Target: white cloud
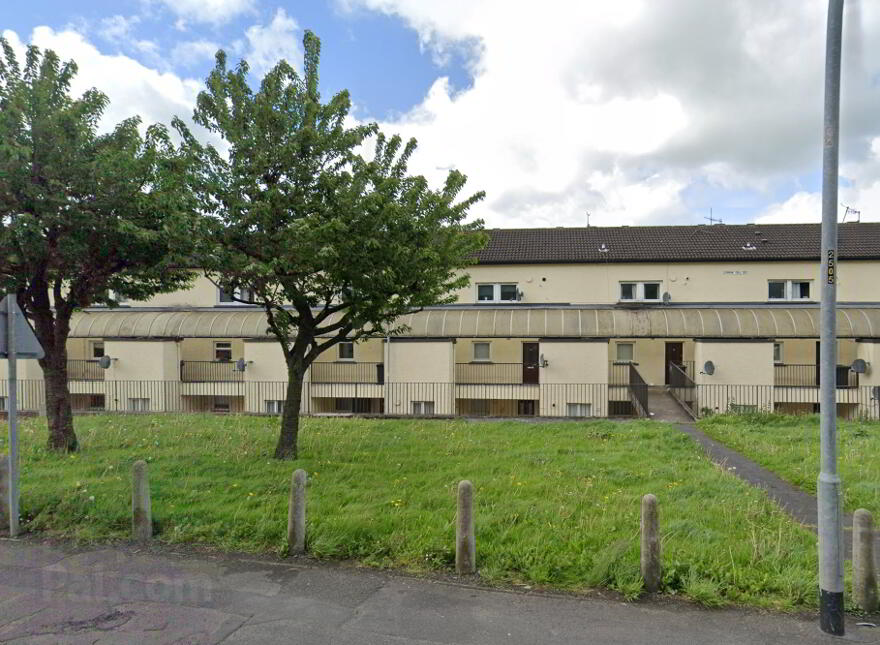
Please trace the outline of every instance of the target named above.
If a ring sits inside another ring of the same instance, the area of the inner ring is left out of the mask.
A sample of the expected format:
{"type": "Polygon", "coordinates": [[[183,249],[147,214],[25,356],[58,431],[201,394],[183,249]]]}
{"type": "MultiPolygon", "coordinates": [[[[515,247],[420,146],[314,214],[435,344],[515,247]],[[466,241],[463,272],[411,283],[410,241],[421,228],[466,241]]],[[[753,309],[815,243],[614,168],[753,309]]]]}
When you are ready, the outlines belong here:
{"type": "MultiPolygon", "coordinates": [[[[419,138],[420,147],[411,167],[437,182],[451,165],[469,175],[471,189],[486,189],[488,199],[475,210],[492,225],[581,224],[588,209],[595,223],[634,223],[699,220],[685,205],[688,186],[708,186],[721,196],[743,190],[765,194],[816,170],[819,165],[825,13],[821,3],[760,2],[720,3],[691,0],[552,1],[537,11],[532,5],[491,0],[337,0],[344,9],[360,8],[397,16],[416,31],[422,46],[441,56],[457,46],[469,52],[473,86],[453,91],[446,78],[438,78],[418,106],[381,124],[385,130],[419,138]]],[[[880,136],[880,87],[870,81],[880,73],[880,8],[874,2],[861,5],[861,33],[852,19],[847,24],[848,47],[845,58],[843,155],[850,178],[869,161],[871,137],[880,136]]],[[[786,207],[787,218],[810,204],[793,199],[786,207]]],[[[764,216],[783,216],[781,204],[764,216]]]]}
{"type": "MultiPolygon", "coordinates": [[[[81,34],[74,31],[55,31],[47,27],[36,27],[29,42],[43,49],[52,49],[64,60],[73,59],[78,65],[78,73],[71,83],[71,93],[77,97],[89,88],[96,87],[107,95],[111,102],[100,124],[102,130],[109,130],[122,120],[139,114],[144,124],[161,123],[169,125],[174,116],[178,116],[189,122],[197,94],[204,87],[200,81],[182,78],[172,73],[162,73],[124,55],[107,55],[102,53],[81,34]]],[[[2,33],[16,50],[22,51],[25,45],[16,33],[8,30],[2,33]]]]}
{"type": "Polygon", "coordinates": [[[127,17],[120,15],[113,16],[101,19],[98,34],[105,39],[111,42],[118,43],[131,38],[134,26],[140,22],[140,18],[136,16],[127,17]]]}
{"type": "Polygon", "coordinates": [[[171,51],[171,58],[176,65],[186,68],[193,67],[204,61],[213,59],[216,53],[221,47],[215,42],[204,40],[197,40],[178,43],[171,51]]]}
{"type": "MultiPolygon", "coordinates": [[[[859,211],[858,218],[862,221],[880,221],[880,137],[876,137],[869,144],[870,155],[863,162],[843,164],[841,171],[846,180],[839,183],[838,219],[842,221],[847,206],[859,211]]],[[[803,221],[821,222],[822,196],[819,192],[800,191],[781,202],[772,204],[763,211],[757,221],[761,223],[779,223],[803,221]]]]}
{"type": "Polygon", "coordinates": [[[276,64],[280,59],[284,59],[295,68],[299,69],[302,53],[296,33],[299,27],[296,21],[288,15],[283,8],[278,8],[269,25],[254,25],[248,28],[245,34],[248,45],[246,58],[253,73],[260,78],[276,64]]]}
{"type": "Polygon", "coordinates": [[[180,18],[175,25],[179,30],[186,26],[184,21],[200,23],[211,23],[216,25],[226,23],[240,15],[253,12],[255,7],[255,0],[157,0],[160,2],[180,18]]]}

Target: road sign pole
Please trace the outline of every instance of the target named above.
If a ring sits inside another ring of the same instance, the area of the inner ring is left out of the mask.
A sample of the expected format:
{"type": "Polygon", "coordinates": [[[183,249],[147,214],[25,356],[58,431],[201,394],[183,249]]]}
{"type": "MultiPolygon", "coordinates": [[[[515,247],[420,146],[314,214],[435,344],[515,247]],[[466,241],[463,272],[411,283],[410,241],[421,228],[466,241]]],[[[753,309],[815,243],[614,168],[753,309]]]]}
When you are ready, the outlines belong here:
{"type": "Polygon", "coordinates": [[[14,296],[6,299],[7,309],[7,348],[8,370],[8,415],[9,449],[8,453],[9,467],[8,507],[9,511],[9,531],[10,537],[16,537],[19,532],[19,469],[17,423],[17,379],[16,318],[18,312],[14,296]]]}
{"type": "Polygon", "coordinates": [[[840,83],[843,5],[843,0],[829,0],[826,45],[824,112],[821,254],[820,358],[820,454],[821,468],[817,486],[820,607],[820,629],[827,633],[840,636],[844,635],[844,577],[842,541],[841,481],[837,471],[836,420],[836,382],[837,344],[836,331],[837,219],[840,83]]]}

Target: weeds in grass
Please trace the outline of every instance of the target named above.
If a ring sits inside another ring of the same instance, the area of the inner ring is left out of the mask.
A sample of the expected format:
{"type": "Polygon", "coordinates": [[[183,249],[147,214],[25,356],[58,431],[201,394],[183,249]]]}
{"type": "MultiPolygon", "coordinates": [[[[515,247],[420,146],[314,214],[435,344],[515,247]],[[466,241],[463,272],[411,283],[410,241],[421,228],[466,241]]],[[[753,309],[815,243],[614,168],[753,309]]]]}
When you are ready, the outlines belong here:
{"type": "Polygon", "coordinates": [[[45,452],[45,422],[30,418],[22,424],[22,505],[26,528],[82,541],[128,539],[130,527],[130,472],[135,459],[149,462],[156,539],[170,543],[193,542],[230,550],[286,553],[286,508],[291,471],[299,466],[308,472],[308,551],[316,558],[353,559],[370,566],[403,568],[414,572],[453,571],[456,487],[461,478],[474,481],[478,568],[482,579],[492,584],[516,584],[574,590],[605,586],[633,599],[641,593],[638,546],[639,500],[647,491],[658,495],[664,564],[664,592],[685,594],[704,604],[741,603],[787,609],[815,606],[816,538],[789,520],[762,492],[713,467],[688,437],[662,423],[567,422],[540,424],[425,420],[303,419],[300,458],[295,464],[272,459],[278,420],[261,417],[199,415],[105,416],[77,418],[82,452],[67,457],[45,452]]]}
{"type": "MultiPolygon", "coordinates": [[[[698,426],[707,434],[741,453],[806,491],[815,494],[819,467],[819,416],[815,415],[746,414],[742,415],[721,415],[701,420],[698,426]]],[[[844,506],[849,513],[861,507],[880,513],[880,422],[838,420],[838,467],[843,483],[844,506]]]]}

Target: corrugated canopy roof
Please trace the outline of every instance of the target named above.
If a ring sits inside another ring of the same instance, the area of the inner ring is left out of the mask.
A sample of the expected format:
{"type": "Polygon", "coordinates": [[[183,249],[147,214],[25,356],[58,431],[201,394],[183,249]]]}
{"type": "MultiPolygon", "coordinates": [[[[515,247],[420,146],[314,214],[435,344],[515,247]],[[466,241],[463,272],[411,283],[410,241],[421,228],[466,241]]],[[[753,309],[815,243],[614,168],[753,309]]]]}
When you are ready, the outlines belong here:
{"type": "MultiPolygon", "coordinates": [[[[437,307],[406,316],[401,321],[411,328],[404,337],[611,337],[626,338],[649,337],[709,337],[740,338],[817,337],[819,332],[819,308],[814,306],[779,306],[657,307],[637,309],[579,306],[513,307],[437,307]]],[[[264,313],[257,310],[180,310],[133,309],[89,310],[74,314],[70,336],[77,338],[270,338],[264,313]]],[[[838,310],[838,336],[843,337],[880,337],[880,306],[845,306],[838,310]]]]}

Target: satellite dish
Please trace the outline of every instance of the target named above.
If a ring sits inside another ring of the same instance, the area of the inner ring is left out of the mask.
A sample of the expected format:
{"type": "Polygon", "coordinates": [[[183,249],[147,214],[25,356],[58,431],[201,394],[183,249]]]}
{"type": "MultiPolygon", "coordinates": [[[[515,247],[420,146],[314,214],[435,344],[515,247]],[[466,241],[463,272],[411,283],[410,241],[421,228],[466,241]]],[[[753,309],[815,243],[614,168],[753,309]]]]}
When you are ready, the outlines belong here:
{"type": "Polygon", "coordinates": [[[705,361],[703,368],[703,373],[710,376],[714,374],[715,368],[715,364],[711,361],[705,361]]]}
{"type": "Polygon", "coordinates": [[[663,304],[669,304],[671,301],[671,296],[669,292],[664,292],[662,296],[662,300],[663,304]]]}
{"type": "Polygon", "coordinates": [[[242,358],[241,358],[236,361],[235,366],[236,371],[243,372],[245,371],[246,367],[246,361],[242,358]]]}
{"type": "Polygon", "coordinates": [[[855,359],[851,365],[851,369],[854,373],[861,374],[866,373],[867,369],[867,364],[865,360],[861,359],[855,359]]]}
{"type": "Polygon", "coordinates": [[[104,369],[108,369],[111,365],[112,361],[111,357],[104,355],[98,360],[98,364],[100,368],[104,369]]]}

